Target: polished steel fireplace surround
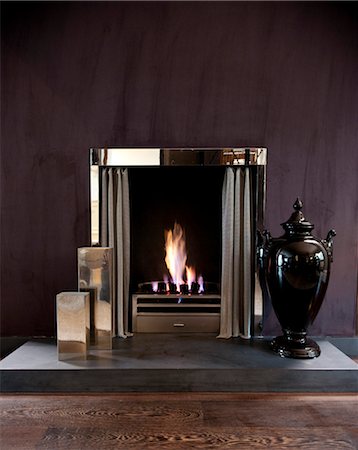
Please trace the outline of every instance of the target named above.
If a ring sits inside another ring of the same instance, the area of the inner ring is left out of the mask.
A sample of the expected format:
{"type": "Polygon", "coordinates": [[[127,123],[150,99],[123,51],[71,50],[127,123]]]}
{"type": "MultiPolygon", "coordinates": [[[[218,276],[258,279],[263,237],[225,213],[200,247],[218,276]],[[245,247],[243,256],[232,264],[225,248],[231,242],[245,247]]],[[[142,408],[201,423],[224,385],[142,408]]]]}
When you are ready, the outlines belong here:
{"type": "MultiPolygon", "coordinates": [[[[105,247],[113,248],[113,276],[114,284],[112,304],[113,336],[127,337],[139,332],[213,332],[224,338],[239,336],[246,338],[260,334],[263,314],[262,294],[257,280],[256,247],[256,229],[262,229],[264,217],[267,149],[246,147],[242,148],[97,148],[90,150],[91,235],[92,248],[105,247]],[[130,269],[130,192],[127,173],[138,167],[153,169],[163,167],[169,168],[208,167],[221,167],[225,172],[222,190],[222,235],[217,237],[221,242],[222,247],[220,288],[217,295],[209,295],[204,292],[194,296],[185,292],[144,293],[129,287],[130,269]]],[[[91,289],[90,284],[79,277],[79,284],[82,290],[91,289]]]]}

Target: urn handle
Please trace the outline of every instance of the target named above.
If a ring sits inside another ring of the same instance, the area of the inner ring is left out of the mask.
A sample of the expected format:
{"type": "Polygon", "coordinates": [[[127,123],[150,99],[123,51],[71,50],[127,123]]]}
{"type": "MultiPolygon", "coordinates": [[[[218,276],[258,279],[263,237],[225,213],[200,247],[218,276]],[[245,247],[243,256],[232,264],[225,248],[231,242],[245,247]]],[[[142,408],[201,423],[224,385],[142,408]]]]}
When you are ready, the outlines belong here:
{"type": "Polygon", "coordinates": [[[262,230],[264,231],[257,230],[258,242],[258,247],[263,249],[267,248],[271,245],[272,241],[272,237],[269,231],[267,230],[262,230]]]}
{"type": "Polygon", "coordinates": [[[271,234],[268,230],[264,230],[262,234],[263,234],[264,240],[263,246],[268,247],[272,244],[272,238],[271,234]]]}
{"type": "Polygon", "coordinates": [[[269,231],[268,230],[264,230],[262,231],[258,230],[257,233],[257,254],[259,263],[262,268],[264,265],[264,261],[267,255],[268,250],[270,247],[272,243],[272,237],[269,231]]]}
{"type": "Polygon", "coordinates": [[[336,231],[333,229],[331,229],[328,233],[326,239],[322,241],[326,249],[331,262],[333,262],[333,239],[336,235],[336,231]]]}

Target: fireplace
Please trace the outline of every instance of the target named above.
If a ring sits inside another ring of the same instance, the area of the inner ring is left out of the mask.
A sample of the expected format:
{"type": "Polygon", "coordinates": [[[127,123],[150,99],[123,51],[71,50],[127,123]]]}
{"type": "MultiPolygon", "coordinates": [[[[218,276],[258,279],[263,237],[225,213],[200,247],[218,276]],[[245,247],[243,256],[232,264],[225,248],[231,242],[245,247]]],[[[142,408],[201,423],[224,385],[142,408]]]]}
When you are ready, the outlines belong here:
{"type": "Polygon", "coordinates": [[[113,270],[114,288],[113,317],[115,335],[126,337],[134,333],[189,332],[209,332],[225,338],[236,336],[248,337],[259,333],[258,326],[262,321],[263,311],[262,295],[257,282],[256,257],[256,230],[262,228],[265,198],[266,148],[184,149],[152,149],[91,149],[91,246],[96,247],[112,247],[114,256],[113,270]]]}

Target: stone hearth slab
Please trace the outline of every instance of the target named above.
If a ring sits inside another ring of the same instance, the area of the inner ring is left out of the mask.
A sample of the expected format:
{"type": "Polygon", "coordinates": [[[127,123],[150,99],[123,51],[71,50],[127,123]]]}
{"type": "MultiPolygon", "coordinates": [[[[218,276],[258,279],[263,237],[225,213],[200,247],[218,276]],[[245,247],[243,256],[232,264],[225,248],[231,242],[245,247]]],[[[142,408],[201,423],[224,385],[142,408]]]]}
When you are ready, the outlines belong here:
{"type": "Polygon", "coordinates": [[[3,392],[181,392],[188,391],[215,392],[358,392],[358,365],[328,341],[318,340],[322,353],[319,358],[306,360],[297,360],[281,358],[270,350],[269,341],[261,339],[244,340],[240,339],[221,340],[212,335],[186,334],[138,334],[131,338],[125,339],[114,339],[113,350],[90,350],[87,360],[58,361],[56,343],[50,340],[34,340],[27,342],[0,362],[1,388],[3,392]]]}

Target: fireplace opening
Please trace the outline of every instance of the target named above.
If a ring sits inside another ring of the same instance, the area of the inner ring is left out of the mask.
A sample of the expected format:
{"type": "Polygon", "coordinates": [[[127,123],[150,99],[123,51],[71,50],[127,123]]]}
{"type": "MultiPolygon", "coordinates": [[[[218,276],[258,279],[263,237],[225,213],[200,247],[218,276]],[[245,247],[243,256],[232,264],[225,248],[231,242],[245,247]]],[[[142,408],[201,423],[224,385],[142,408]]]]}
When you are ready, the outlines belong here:
{"type": "Polygon", "coordinates": [[[163,167],[159,168],[130,168],[129,173],[131,245],[130,293],[151,293],[190,294],[219,293],[221,273],[222,189],[224,174],[224,167],[163,167]]]}
{"type": "Polygon", "coordinates": [[[130,271],[131,313],[130,329],[135,332],[219,332],[220,312],[221,246],[222,220],[222,188],[225,171],[223,167],[162,167],[158,168],[129,168],[130,215],[131,233],[131,267],[130,271]]]}

